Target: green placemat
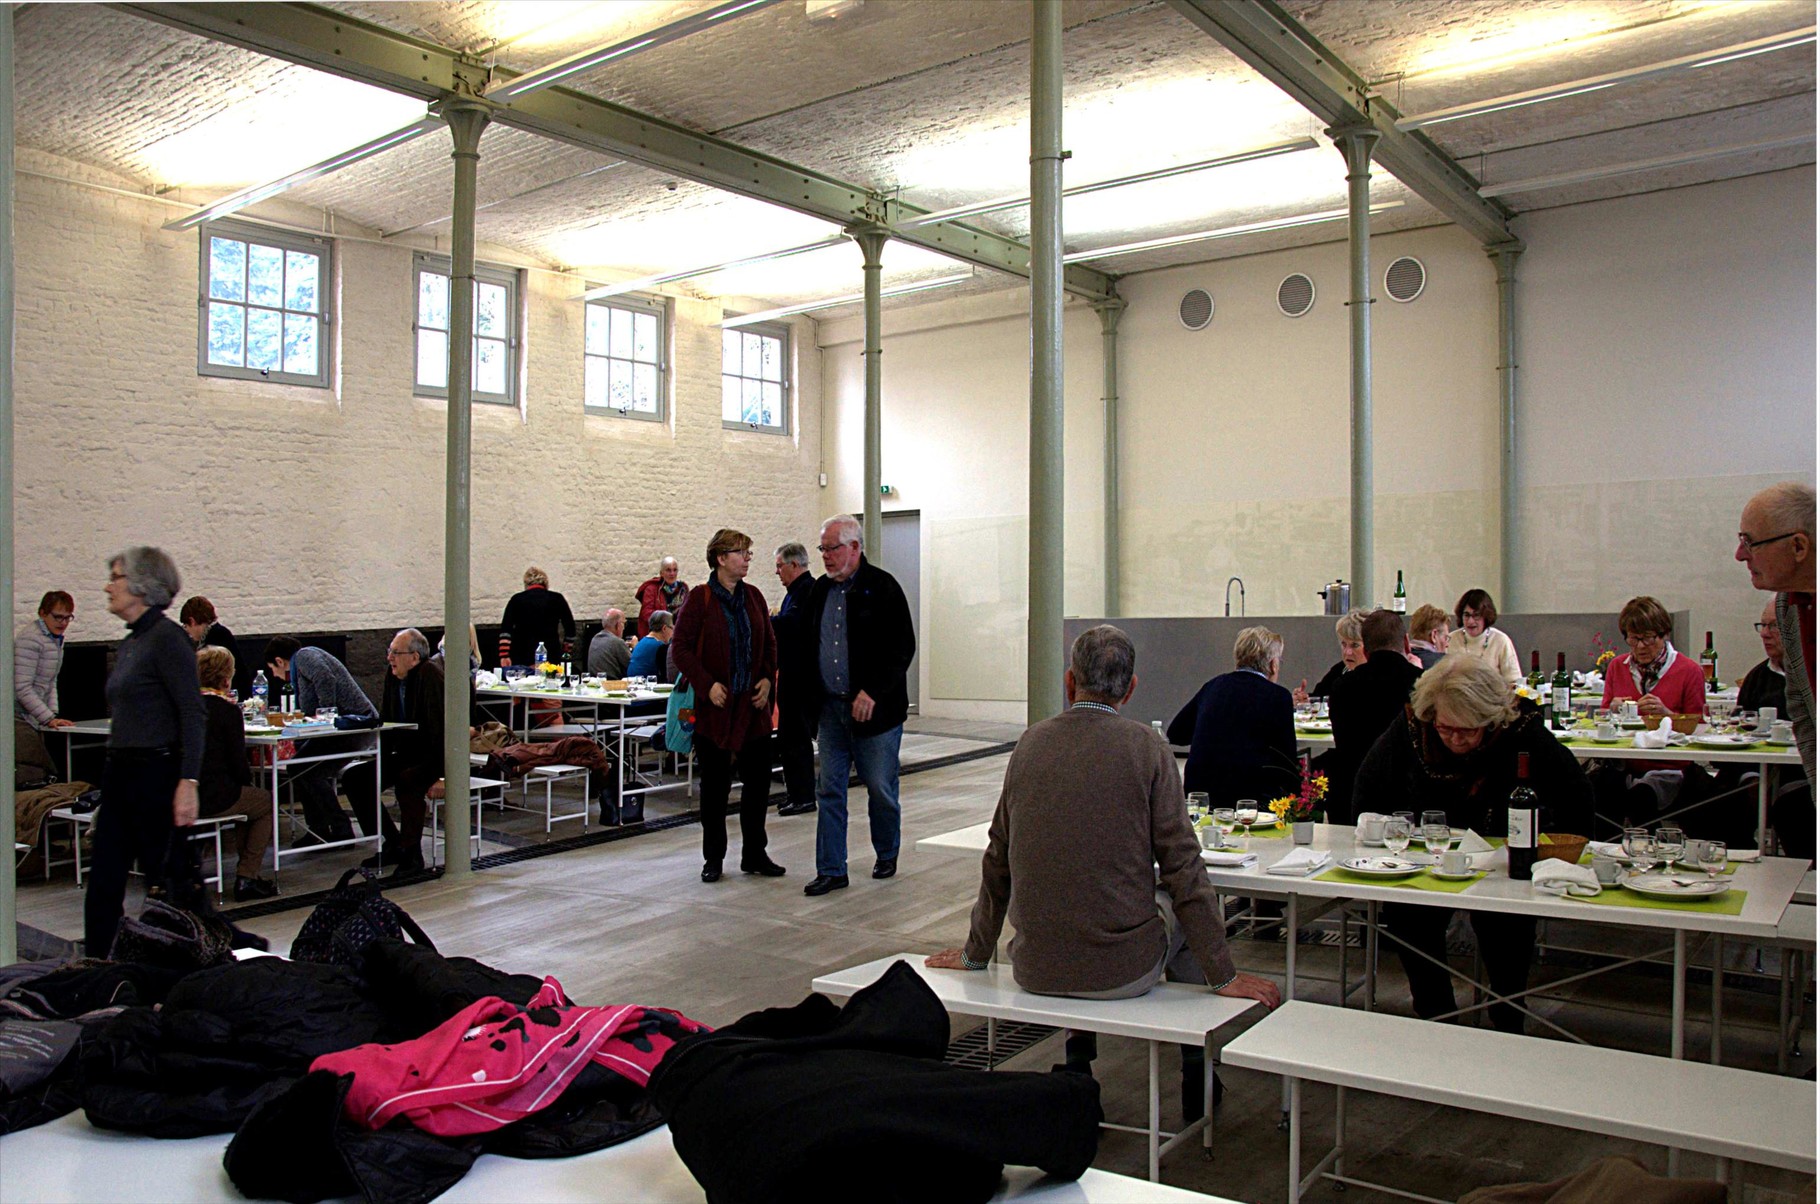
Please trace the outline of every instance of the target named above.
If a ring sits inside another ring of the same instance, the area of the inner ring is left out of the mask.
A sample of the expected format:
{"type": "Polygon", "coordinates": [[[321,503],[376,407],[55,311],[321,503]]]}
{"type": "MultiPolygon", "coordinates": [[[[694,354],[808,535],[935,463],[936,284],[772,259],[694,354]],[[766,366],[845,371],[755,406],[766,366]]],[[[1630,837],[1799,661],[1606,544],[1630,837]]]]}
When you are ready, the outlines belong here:
{"type": "Polygon", "coordinates": [[[1736,915],[1740,914],[1748,897],[1748,892],[1734,889],[1722,895],[1702,900],[1667,900],[1650,898],[1620,887],[1608,887],[1595,897],[1566,896],[1574,901],[1598,905],[1736,915]]]}
{"type": "Polygon", "coordinates": [[[1250,833],[1251,837],[1255,839],[1284,839],[1291,835],[1289,825],[1280,824],[1265,828],[1253,828],[1250,833]]]}
{"type": "Polygon", "coordinates": [[[1480,873],[1468,880],[1449,881],[1436,878],[1426,872],[1395,880],[1360,874],[1336,867],[1315,876],[1318,880],[1353,885],[1376,886],[1387,886],[1445,893],[1460,894],[1487,875],[1480,873]]]}

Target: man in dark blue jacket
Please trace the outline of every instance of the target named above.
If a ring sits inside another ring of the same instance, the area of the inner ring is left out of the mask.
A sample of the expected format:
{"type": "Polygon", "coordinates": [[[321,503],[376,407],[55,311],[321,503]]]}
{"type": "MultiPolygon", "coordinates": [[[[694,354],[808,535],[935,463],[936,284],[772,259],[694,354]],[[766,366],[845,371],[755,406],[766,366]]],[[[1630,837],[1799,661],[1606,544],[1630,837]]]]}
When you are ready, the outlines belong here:
{"type": "Polygon", "coordinates": [[[1367,660],[1335,683],[1328,699],[1334,739],[1333,753],[1327,758],[1330,810],[1336,822],[1349,822],[1357,770],[1381,734],[1402,716],[1422,669],[1410,661],[1403,616],[1382,608],[1365,615],[1361,622],[1361,636],[1367,660]]]}
{"type": "Polygon", "coordinates": [[[1230,806],[1240,799],[1256,800],[1261,806],[1270,800],[1296,791],[1300,785],[1293,721],[1294,705],[1289,691],[1276,683],[1283,649],[1282,636],[1262,626],[1241,630],[1234,644],[1235,671],[1210,679],[1171,722],[1166,735],[1170,743],[1191,748],[1183,777],[1186,792],[1207,791],[1214,806],[1230,806]]]}
{"type": "Polygon", "coordinates": [[[804,655],[806,615],[815,578],[809,568],[807,551],[800,542],[788,542],[775,549],[775,572],[785,588],[785,597],[772,622],[778,645],[779,667],[777,744],[788,796],[777,812],[782,816],[805,814],[817,810],[814,740],[819,717],[809,679],[815,668],[804,655]]]}
{"type": "Polygon", "coordinates": [[[811,587],[803,633],[807,671],[800,675],[814,692],[821,762],[818,791],[817,877],[804,888],[807,895],[818,896],[847,887],[847,783],[850,767],[857,772],[868,791],[868,819],[876,859],[873,878],[891,878],[896,872],[901,824],[898,789],[902,726],[908,711],[907,671],[916,651],[916,638],[905,594],[893,576],[864,559],[861,524],[851,515],[838,515],[823,524],[819,547],[827,573],[811,587]]]}

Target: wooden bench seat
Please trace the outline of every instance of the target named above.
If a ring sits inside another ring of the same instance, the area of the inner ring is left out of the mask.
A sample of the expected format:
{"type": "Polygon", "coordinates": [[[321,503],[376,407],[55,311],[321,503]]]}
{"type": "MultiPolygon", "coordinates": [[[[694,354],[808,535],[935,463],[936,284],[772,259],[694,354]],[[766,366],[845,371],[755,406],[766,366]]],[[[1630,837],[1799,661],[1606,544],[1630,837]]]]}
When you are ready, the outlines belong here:
{"type": "Polygon", "coordinates": [[[1141,997],[1122,1000],[1084,1000],[1031,993],[1016,985],[1010,965],[997,962],[983,971],[932,970],[925,967],[923,954],[902,953],[815,978],[813,990],[843,999],[874,982],[896,961],[906,961],[927,982],[949,1013],[1053,1026],[1144,1040],[1148,1045],[1149,1075],[1149,1124],[1147,1128],[1108,1124],[1109,1128],[1146,1134],[1149,1142],[1149,1172],[1152,1183],[1158,1179],[1162,1154],[1207,1128],[1205,1117],[1176,1134],[1164,1134],[1160,1126],[1159,1065],[1162,1044],[1201,1044],[1208,1049],[1207,1066],[1213,1066],[1210,1034],[1257,1005],[1255,1001],[1214,995],[1204,984],[1162,983],[1141,997]]]}
{"type": "Polygon", "coordinates": [[[1726,1067],[1310,1003],[1290,1001],[1226,1044],[1221,1056],[1224,1064],[1284,1076],[1291,1086],[1288,1200],[1297,1202],[1321,1178],[1379,1188],[1343,1174],[1345,1092],[1360,1090],[1699,1152],[1719,1158],[1719,1177],[1729,1179],[1729,1161],[1748,1162],[1812,1174],[1815,1170],[1816,1088],[1808,1081],[1726,1067]],[[1301,1173],[1301,1086],[1304,1081],[1330,1083],[1338,1089],[1335,1145],[1306,1176],[1301,1173]]]}

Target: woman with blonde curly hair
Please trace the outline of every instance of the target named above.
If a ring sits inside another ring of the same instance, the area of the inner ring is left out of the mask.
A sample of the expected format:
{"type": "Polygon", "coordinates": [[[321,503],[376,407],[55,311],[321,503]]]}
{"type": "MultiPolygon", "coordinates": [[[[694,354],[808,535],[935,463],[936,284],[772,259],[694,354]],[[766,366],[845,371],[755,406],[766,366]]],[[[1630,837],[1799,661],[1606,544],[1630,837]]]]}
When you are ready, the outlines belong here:
{"type": "MultiPolygon", "coordinates": [[[[1507,800],[1516,781],[1519,754],[1527,754],[1530,785],[1542,803],[1544,831],[1591,833],[1594,791],[1576,759],[1543,725],[1539,708],[1513,694],[1498,668],[1468,653],[1453,653],[1419,677],[1407,709],[1374,744],[1358,771],[1353,796],[1354,812],[1445,811],[1449,825],[1500,838],[1506,833],[1507,800]]],[[[1455,1011],[1452,983],[1446,964],[1445,936],[1452,913],[1448,908],[1386,904],[1383,910],[1385,927],[1400,942],[1397,951],[1409,981],[1415,1012],[1426,1019],[1455,1011]]],[[[1473,911],[1471,921],[1493,993],[1507,997],[1525,989],[1536,934],[1533,917],[1473,911]]],[[[1493,1005],[1489,1012],[1496,1028],[1521,1033],[1523,1013],[1513,1005],[1493,1005]]]]}

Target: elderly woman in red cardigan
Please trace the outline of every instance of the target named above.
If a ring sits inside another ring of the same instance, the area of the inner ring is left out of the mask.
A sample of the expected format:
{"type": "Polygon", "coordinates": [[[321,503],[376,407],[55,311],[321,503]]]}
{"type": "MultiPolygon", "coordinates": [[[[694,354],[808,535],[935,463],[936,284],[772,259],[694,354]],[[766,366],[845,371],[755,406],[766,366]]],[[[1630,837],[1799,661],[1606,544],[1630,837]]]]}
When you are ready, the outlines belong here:
{"type": "Polygon", "coordinates": [[[1673,623],[1664,605],[1651,596],[1636,596],[1626,603],[1619,614],[1619,628],[1631,651],[1608,664],[1601,707],[1610,709],[1616,701],[1637,700],[1639,714],[1653,725],[1666,715],[1703,715],[1705,703],[1704,673],[1697,660],[1675,649],[1669,641],[1673,623]]]}
{"type": "Polygon", "coordinates": [[[770,787],[769,745],[772,693],[777,665],[776,645],[765,599],[756,588],[744,583],[751,560],[751,539],[736,530],[723,529],[715,533],[705,552],[710,574],[708,582],[692,589],[678,616],[672,646],[673,662],[695,691],[694,745],[702,770],[703,883],[719,881],[727,848],[726,811],[735,768],[741,783],[740,821],[742,840],[740,870],[773,878],[786,872],[766,855],[765,821],[770,787]]]}

